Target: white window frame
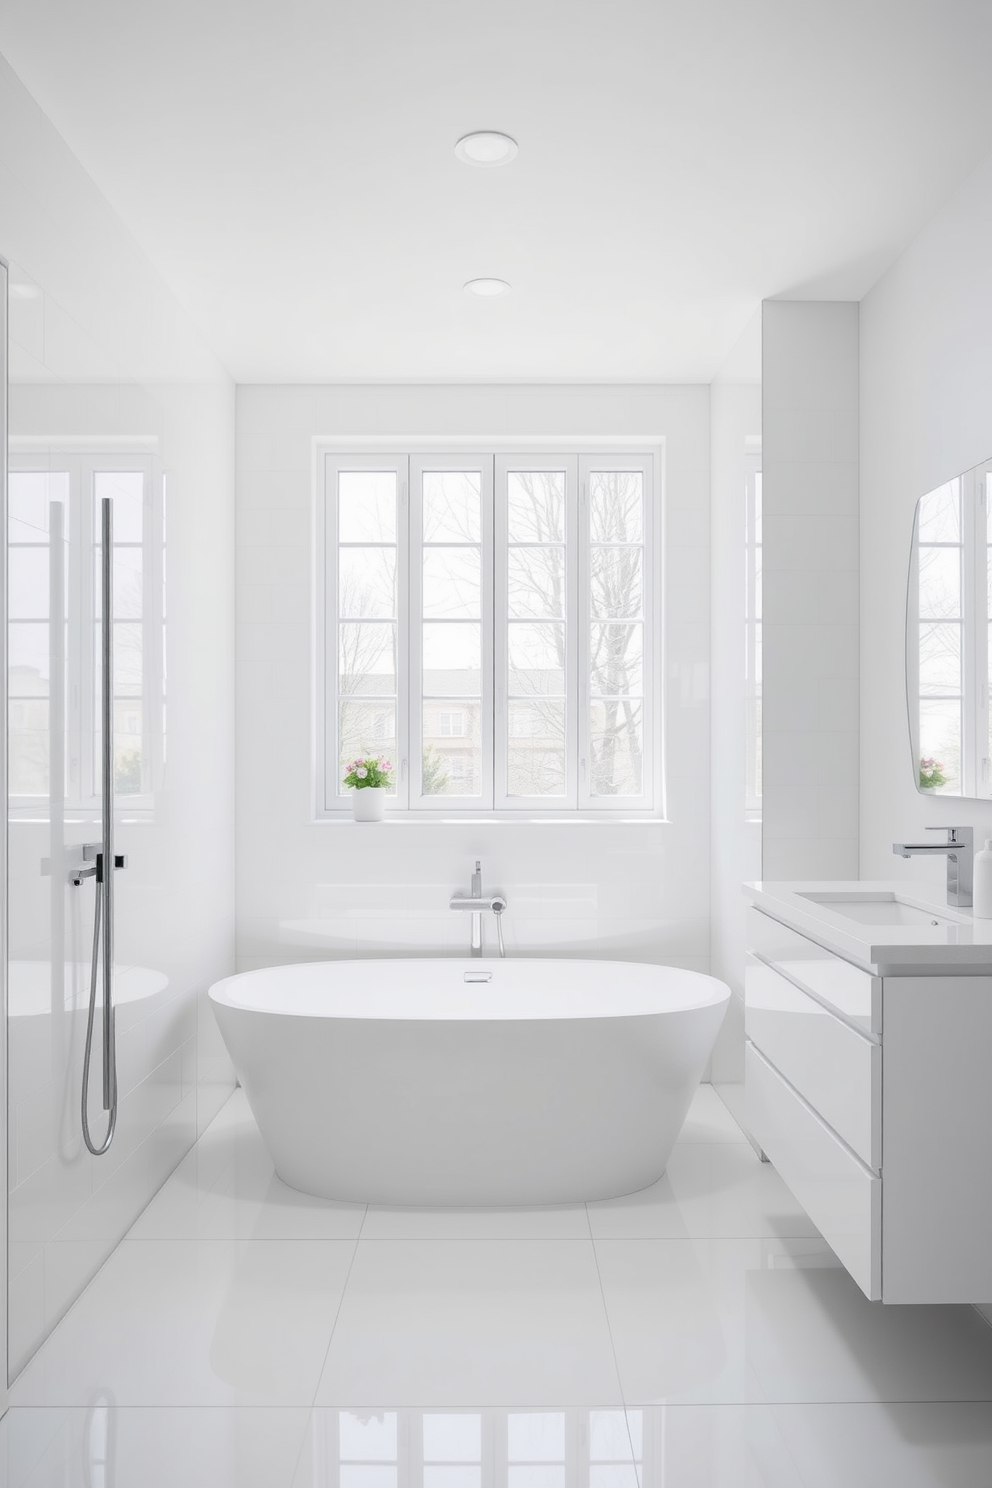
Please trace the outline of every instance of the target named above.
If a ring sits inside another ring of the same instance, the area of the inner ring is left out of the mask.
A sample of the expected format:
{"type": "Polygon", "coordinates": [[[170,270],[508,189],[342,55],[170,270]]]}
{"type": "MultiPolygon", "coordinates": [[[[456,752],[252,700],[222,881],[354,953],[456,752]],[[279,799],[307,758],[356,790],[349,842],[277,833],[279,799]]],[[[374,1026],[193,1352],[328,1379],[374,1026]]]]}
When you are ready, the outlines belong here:
{"type": "MultiPolygon", "coordinates": [[[[65,811],[88,813],[100,805],[99,786],[95,560],[100,538],[95,503],[96,475],[140,473],[143,477],[142,546],[142,791],[118,796],[118,808],[129,816],[150,813],[164,777],[166,684],[165,671],[165,476],[160,461],[145,443],[130,451],[117,440],[108,451],[95,439],[80,445],[46,441],[41,451],[30,438],[12,442],[8,465],[11,473],[67,474],[69,496],[65,504],[63,536],[67,562],[64,616],[70,648],[64,678],[65,811]]],[[[19,794],[10,796],[10,810],[21,816],[32,816],[48,796],[19,794]]],[[[53,719],[53,694],[57,678],[49,678],[49,730],[53,719]]],[[[50,797],[60,790],[54,779],[49,786],[50,797]]],[[[49,571],[53,579],[59,568],[53,564],[49,571]]]]}
{"type": "Polygon", "coordinates": [[[921,794],[987,799],[992,795],[992,768],[990,764],[990,620],[988,590],[992,546],[989,541],[988,518],[992,462],[985,462],[944,484],[958,486],[959,542],[927,542],[924,546],[958,551],[960,569],[960,615],[941,622],[960,626],[960,690],[921,696],[919,689],[919,512],[916,518],[909,579],[910,608],[907,626],[907,677],[916,679],[909,719],[915,786],[921,794]],[[920,736],[919,717],[920,703],[936,700],[958,703],[960,728],[960,769],[958,790],[922,790],[919,784],[920,736]]]}
{"type": "Polygon", "coordinates": [[[350,815],[350,795],[339,784],[335,677],[337,665],[337,475],[348,470],[391,471],[397,480],[397,765],[389,815],[421,820],[483,817],[502,820],[664,819],[663,720],[664,598],[664,443],[661,439],[591,442],[569,448],[528,440],[384,440],[382,446],[314,439],[314,647],[313,654],[315,819],[333,819],[350,815]],[[476,797],[421,795],[412,784],[421,780],[421,728],[411,719],[410,701],[421,694],[420,594],[423,472],[448,469],[483,472],[483,793],[476,797]],[[506,530],[505,475],[509,470],[566,470],[567,580],[566,637],[570,682],[566,720],[567,797],[509,797],[506,793],[507,635],[495,618],[506,611],[506,530]],[[588,593],[590,550],[588,481],[597,471],[636,470],[643,474],[644,607],[643,792],[637,797],[593,796],[589,776],[589,624],[579,613],[579,593],[588,593]]]}
{"type": "Polygon", "coordinates": [[[761,665],[763,616],[758,614],[758,575],[761,568],[763,545],[758,536],[762,515],[761,493],[762,487],[761,454],[749,451],[745,456],[745,657],[746,741],[745,820],[760,821],[762,813],[762,794],[760,773],[762,724],[762,685],[758,675],[761,665]]]}

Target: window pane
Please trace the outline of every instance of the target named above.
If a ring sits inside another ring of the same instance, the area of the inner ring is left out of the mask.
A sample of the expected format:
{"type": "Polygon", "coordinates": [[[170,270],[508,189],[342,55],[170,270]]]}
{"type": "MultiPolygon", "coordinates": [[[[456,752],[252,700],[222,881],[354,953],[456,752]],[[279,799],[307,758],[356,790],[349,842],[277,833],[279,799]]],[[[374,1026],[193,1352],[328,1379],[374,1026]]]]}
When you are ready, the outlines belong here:
{"type": "Polygon", "coordinates": [[[565,751],[565,706],[563,701],[511,701],[508,705],[508,794],[512,796],[563,796],[566,786],[565,751]]]}
{"type": "Polygon", "coordinates": [[[589,479],[590,511],[590,536],[593,543],[641,543],[643,535],[643,475],[638,472],[592,472],[589,479]]]}
{"type": "Polygon", "coordinates": [[[565,617],[565,549],[561,547],[522,547],[510,548],[508,555],[508,606],[510,618],[560,619],[565,617]]]}
{"type": "Polygon", "coordinates": [[[68,502],[68,472],[27,472],[10,471],[8,477],[8,529],[10,543],[45,541],[49,531],[49,506],[52,501],[68,502]]]}
{"type": "Polygon", "coordinates": [[[124,622],[114,624],[114,695],[126,695],[130,693],[140,693],[142,686],[143,664],[142,645],[143,627],[140,623],[124,622]]]}
{"type": "Polygon", "coordinates": [[[13,619],[47,619],[49,614],[49,568],[50,556],[48,547],[33,547],[13,546],[9,549],[8,562],[9,586],[9,614],[13,619]]]}
{"type": "Polygon", "coordinates": [[[341,548],[340,553],[338,611],[340,617],[349,619],[380,618],[394,618],[396,611],[396,553],[394,548],[341,548]]]}
{"type": "Polygon", "coordinates": [[[423,753],[422,794],[473,797],[481,794],[481,749],[480,704],[468,701],[453,709],[450,701],[426,699],[423,704],[423,753]],[[460,728],[462,733],[451,732],[455,728],[460,728]]]}
{"type": "Polygon", "coordinates": [[[560,623],[531,623],[511,622],[508,627],[508,690],[511,695],[562,695],[565,691],[565,626],[560,623]]]}
{"type": "Polygon", "coordinates": [[[518,1465],[510,1464],[508,1468],[508,1488],[566,1488],[565,1469],[564,1462],[557,1464],[540,1464],[518,1465]]]}
{"type": "Polygon", "coordinates": [[[642,789],[642,706],[639,702],[608,700],[593,701],[590,714],[591,736],[591,793],[596,796],[638,796],[642,789]]]}
{"type": "Polygon", "coordinates": [[[643,626],[639,624],[595,624],[590,627],[590,684],[592,693],[609,696],[643,695],[643,626]]]}
{"type": "Polygon", "coordinates": [[[921,618],[944,618],[961,615],[961,550],[957,548],[924,548],[919,549],[919,613],[921,618]]]}
{"type": "Polygon", "coordinates": [[[961,626],[956,623],[920,625],[919,688],[921,695],[959,693],[961,689],[961,626]]]}
{"type": "Polygon", "coordinates": [[[425,543],[439,542],[456,543],[477,543],[481,541],[481,475],[478,471],[462,472],[445,471],[441,472],[423,472],[423,535],[425,543]]]}
{"type": "Polygon", "coordinates": [[[396,627],[394,622],[373,622],[343,623],[339,626],[339,690],[345,694],[361,694],[390,695],[396,693],[396,627]]]}
{"type": "Polygon", "coordinates": [[[960,482],[956,479],[921,498],[919,505],[919,519],[918,540],[921,544],[937,542],[958,543],[961,539],[960,516],[960,482]]]}
{"type": "Polygon", "coordinates": [[[593,547],[590,556],[591,605],[593,617],[605,619],[623,619],[640,617],[642,610],[642,548],[637,546],[625,547],[593,547]]]}
{"type": "Polygon", "coordinates": [[[339,541],[346,543],[394,543],[396,539],[396,497],[397,477],[394,471],[340,472],[338,509],[339,541]]]}
{"type": "Polygon", "coordinates": [[[9,703],[9,788],[12,795],[47,795],[49,791],[50,744],[48,731],[49,705],[46,699],[15,699],[9,703]]]}
{"type": "Polygon", "coordinates": [[[559,543],[564,541],[565,531],[564,523],[565,475],[563,471],[536,471],[532,472],[509,472],[507,482],[508,537],[511,543],[559,543]]]}
{"type": "MultiPolygon", "coordinates": [[[[141,618],[143,598],[143,553],[140,547],[120,547],[115,540],[113,567],[113,611],[115,620],[141,618]]],[[[101,548],[98,544],[94,553],[93,593],[95,613],[98,618],[102,616],[102,569],[101,548]]]]}
{"type": "Polygon", "coordinates": [[[563,1412],[528,1412],[524,1413],[510,1413],[507,1418],[508,1458],[510,1462],[563,1461],[565,1456],[565,1418],[563,1412]]]}
{"type": "Polygon", "coordinates": [[[143,538],[144,477],[141,472],[96,472],[94,476],[95,532],[99,535],[101,531],[101,500],[110,497],[113,502],[113,543],[141,543],[143,538]]]}
{"type": "Polygon", "coordinates": [[[639,1479],[633,1460],[625,1463],[591,1464],[589,1471],[589,1488],[639,1488],[639,1479]]]}
{"type": "MultiPolygon", "coordinates": [[[[339,704],[339,776],[337,784],[339,790],[343,789],[341,783],[350,763],[357,758],[371,756],[384,757],[395,763],[396,755],[396,711],[394,702],[352,699],[339,704]]],[[[391,794],[395,794],[395,775],[391,794]]]]}
{"type": "Polygon", "coordinates": [[[481,623],[426,623],[423,627],[423,692],[428,695],[468,695],[478,697],[481,693],[481,623]]]}
{"type": "Polygon", "coordinates": [[[937,788],[938,794],[961,794],[960,770],[961,710],[959,701],[921,700],[919,707],[921,768],[925,761],[929,770],[936,769],[945,777],[945,784],[937,788]]]}
{"type": "Polygon", "coordinates": [[[339,1415],[339,1447],[341,1460],[350,1461],[394,1461],[397,1456],[397,1417],[395,1411],[365,1418],[342,1410],[339,1415]]]}
{"type": "Polygon", "coordinates": [[[591,1411],[589,1421],[589,1455],[592,1460],[605,1461],[629,1461],[632,1444],[635,1456],[640,1457],[642,1449],[642,1429],[643,1415],[641,1411],[591,1411]]]}
{"type": "Polygon", "coordinates": [[[423,1470],[423,1488],[481,1488],[481,1464],[433,1465],[425,1462],[423,1470]]]}
{"type": "Polygon", "coordinates": [[[396,1488],[398,1480],[398,1471],[395,1464],[378,1463],[372,1464],[341,1463],[339,1480],[340,1488],[396,1488]]]}
{"type": "Polygon", "coordinates": [[[473,1413],[457,1414],[425,1413],[423,1417],[423,1454],[425,1462],[473,1462],[481,1458],[481,1417],[473,1413]]]}
{"type": "Polygon", "coordinates": [[[423,613],[425,617],[440,618],[466,618],[477,619],[481,617],[481,554],[478,548],[432,547],[424,550],[423,563],[423,613]]]}
{"type": "Polygon", "coordinates": [[[47,696],[50,671],[49,648],[49,626],[44,623],[11,623],[8,627],[9,667],[9,689],[12,695],[47,696]]]}

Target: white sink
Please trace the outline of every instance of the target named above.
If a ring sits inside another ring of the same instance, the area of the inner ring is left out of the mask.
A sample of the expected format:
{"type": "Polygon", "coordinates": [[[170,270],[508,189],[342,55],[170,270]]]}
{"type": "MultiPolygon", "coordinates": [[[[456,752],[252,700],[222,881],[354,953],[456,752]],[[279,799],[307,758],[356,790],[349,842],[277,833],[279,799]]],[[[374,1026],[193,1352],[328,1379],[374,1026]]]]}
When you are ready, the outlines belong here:
{"type": "Polygon", "coordinates": [[[961,920],[952,915],[944,916],[909,902],[895,892],[867,891],[861,893],[850,891],[837,892],[829,891],[803,892],[799,896],[860,924],[944,928],[961,924],[961,920]]]}

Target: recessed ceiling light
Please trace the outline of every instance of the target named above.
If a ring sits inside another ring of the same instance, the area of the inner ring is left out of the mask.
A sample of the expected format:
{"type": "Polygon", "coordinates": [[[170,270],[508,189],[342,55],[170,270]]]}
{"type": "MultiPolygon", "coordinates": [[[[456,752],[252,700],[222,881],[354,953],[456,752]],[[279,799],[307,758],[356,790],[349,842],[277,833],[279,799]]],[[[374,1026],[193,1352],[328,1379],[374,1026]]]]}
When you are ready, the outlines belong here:
{"type": "Polygon", "coordinates": [[[29,283],[10,281],[8,287],[11,300],[27,300],[40,297],[41,291],[37,285],[29,283]]]}
{"type": "Polygon", "coordinates": [[[467,135],[458,140],[455,147],[456,157],[464,163],[481,166],[496,166],[506,164],[518,154],[518,147],[516,141],[506,134],[492,131],[478,131],[467,135]]]}
{"type": "Polygon", "coordinates": [[[493,278],[478,278],[466,282],[463,287],[466,292],[481,297],[492,297],[501,295],[510,291],[511,286],[504,280],[493,278]]]}

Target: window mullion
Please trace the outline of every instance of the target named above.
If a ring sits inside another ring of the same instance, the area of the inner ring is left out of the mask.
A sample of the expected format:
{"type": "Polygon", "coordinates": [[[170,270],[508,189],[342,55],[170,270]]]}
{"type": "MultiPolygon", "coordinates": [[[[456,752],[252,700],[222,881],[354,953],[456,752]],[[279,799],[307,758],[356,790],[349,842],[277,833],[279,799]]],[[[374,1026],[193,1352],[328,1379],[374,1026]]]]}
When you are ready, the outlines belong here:
{"type": "Polygon", "coordinates": [[[396,630],[395,647],[397,673],[396,680],[396,740],[397,748],[396,773],[397,807],[408,810],[412,797],[413,772],[411,755],[412,739],[420,736],[412,727],[411,710],[414,693],[411,682],[413,660],[412,639],[411,579],[412,485],[410,462],[408,457],[398,471],[396,630]]]}
{"type": "Polygon", "coordinates": [[[576,778],[573,788],[573,803],[585,809],[592,803],[590,742],[589,733],[589,617],[593,613],[589,589],[589,476],[583,462],[577,474],[579,494],[572,547],[576,558],[576,580],[573,584],[574,595],[569,627],[574,639],[569,652],[574,659],[574,679],[571,688],[571,711],[574,717],[574,748],[570,751],[576,778]]]}

